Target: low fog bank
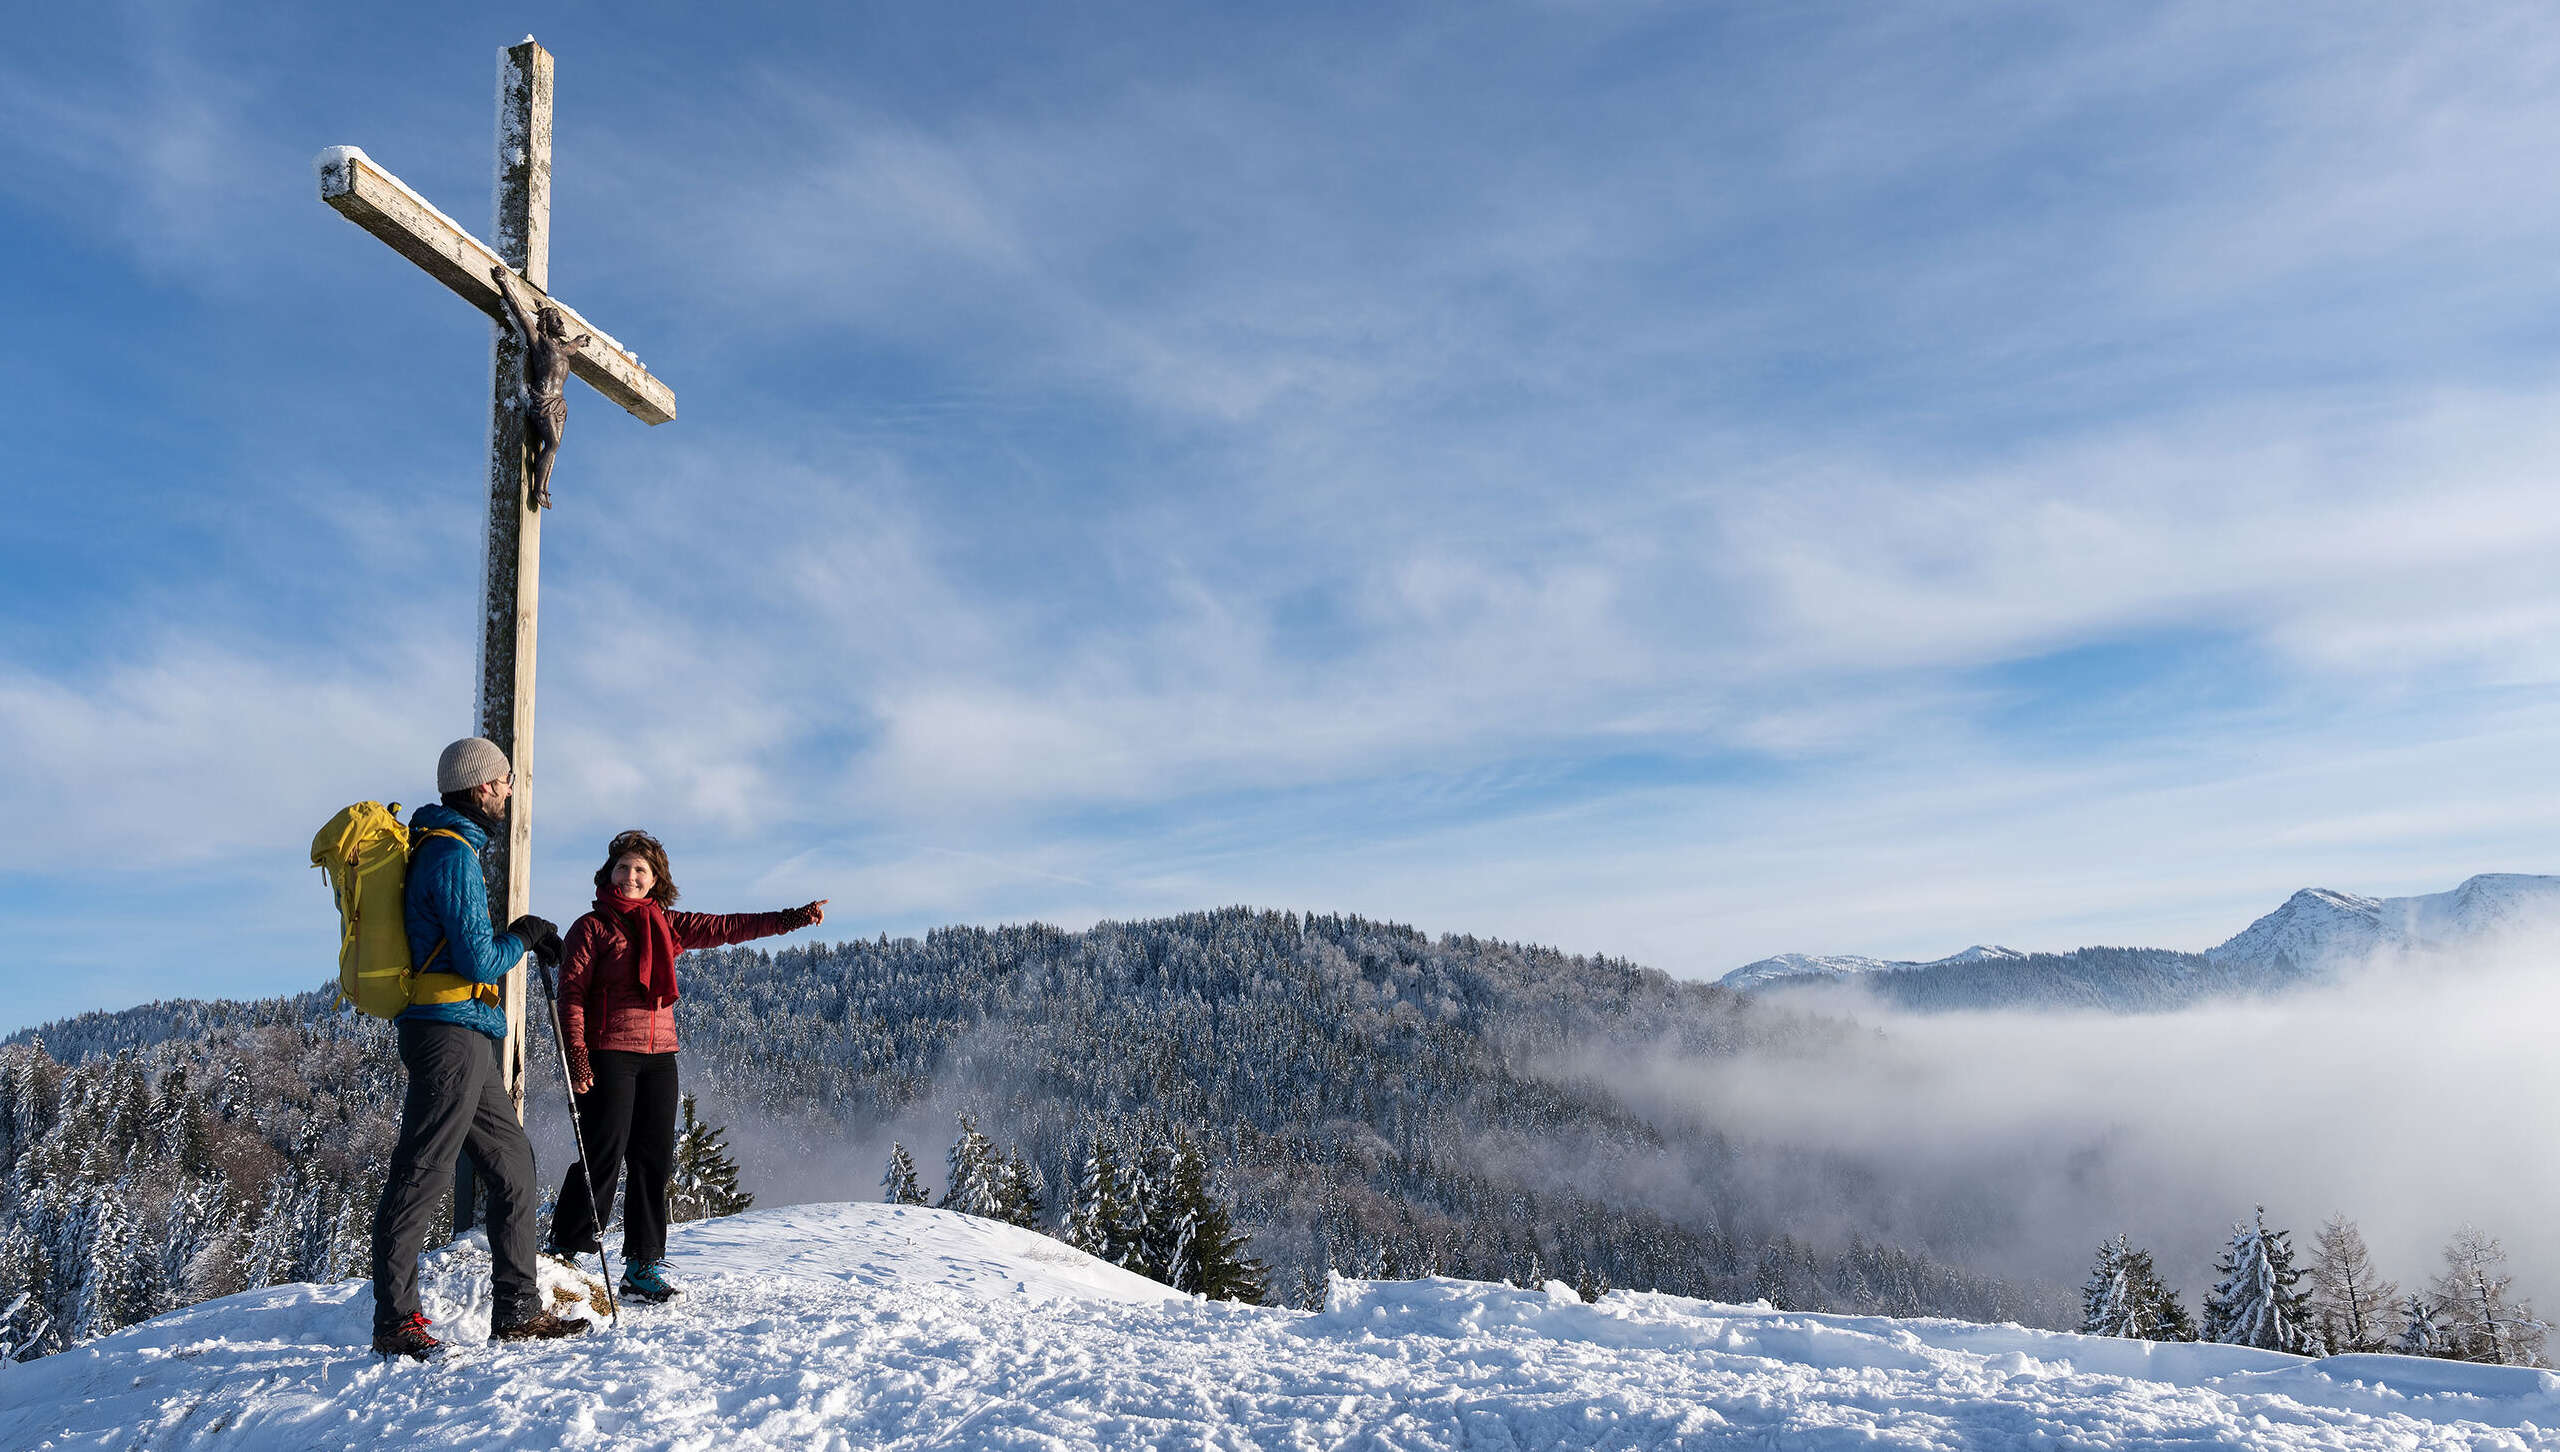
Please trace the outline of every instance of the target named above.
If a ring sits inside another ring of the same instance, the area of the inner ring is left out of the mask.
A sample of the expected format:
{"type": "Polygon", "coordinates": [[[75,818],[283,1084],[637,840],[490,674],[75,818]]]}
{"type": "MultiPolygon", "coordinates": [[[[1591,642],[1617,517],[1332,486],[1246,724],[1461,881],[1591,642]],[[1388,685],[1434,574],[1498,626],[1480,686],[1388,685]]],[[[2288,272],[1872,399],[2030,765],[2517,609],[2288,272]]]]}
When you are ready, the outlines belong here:
{"type": "Polygon", "coordinates": [[[2122,1231],[2156,1252],[2162,1271],[2196,1308],[2232,1222],[2264,1203],[2272,1226],[2290,1229],[2306,1264],[2316,1228],[2335,1211],[2357,1220],[2381,1270],[2413,1291],[2441,1270],[2441,1246],[2465,1220],[2504,1240],[2519,1291],[2551,1313],[2560,1302],[2560,1069],[2550,1045],[2560,1014],[2559,940],[2543,939],[2449,959],[2375,961],[2332,985],[2274,999],[2216,1003],[2158,1015],[2004,1012],[1920,1015],[1888,1009],[1851,987],[1787,994],[1787,1007],[1844,1013],[1869,1030],[1838,1046],[1707,1061],[1591,1055],[1576,1066],[1658,1117],[1696,1120],[1738,1140],[1739,1200],[1824,1237],[1855,1231],[1928,1244],[1985,1272],[2079,1282],[2100,1239],[2122,1231]],[[1783,1168],[1806,1155],[1839,1155],[1874,1173],[1864,1192],[1832,1173],[1823,1191],[1783,1168]]]}

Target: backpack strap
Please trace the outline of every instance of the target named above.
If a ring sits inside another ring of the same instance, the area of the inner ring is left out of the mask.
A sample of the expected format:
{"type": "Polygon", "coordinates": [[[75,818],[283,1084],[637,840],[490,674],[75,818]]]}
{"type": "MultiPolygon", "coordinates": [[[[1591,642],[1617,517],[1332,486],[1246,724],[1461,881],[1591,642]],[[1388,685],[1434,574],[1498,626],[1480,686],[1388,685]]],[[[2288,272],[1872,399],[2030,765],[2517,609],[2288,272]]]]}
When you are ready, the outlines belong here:
{"type": "MultiPolygon", "coordinates": [[[[439,938],[436,945],[412,973],[410,998],[412,1005],[442,1005],[475,999],[497,1005],[502,1003],[502,994],[498,984],[483,984],[450,972],[429,972],[430,967],[444,952],[449,943],[449,936],[439,938]]],[[[452,829],[432,828],[421,831],[418,835],[445,837],[462,844],[466,850],[470,849],[469,839],[452,829]]]]}

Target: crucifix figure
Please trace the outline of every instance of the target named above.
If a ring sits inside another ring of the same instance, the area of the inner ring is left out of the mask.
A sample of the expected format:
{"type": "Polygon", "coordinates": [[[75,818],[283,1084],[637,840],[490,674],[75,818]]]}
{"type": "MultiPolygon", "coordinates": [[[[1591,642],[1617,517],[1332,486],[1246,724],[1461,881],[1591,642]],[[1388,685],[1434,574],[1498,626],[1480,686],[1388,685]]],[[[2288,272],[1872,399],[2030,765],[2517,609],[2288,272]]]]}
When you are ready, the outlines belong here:
{"type": "Polygon", "coordinates": [[[531,319],[518,297],[512,273],[502,264],[489,269],[522,352],[522,389],[519,399],[530,455],[527,462],[530,490],[529,508],[550,508],[549,480],[565,425],[566,405],[564,390],[573,360],[592,338],[586,333],[570,338],[563,311],[545,302],[534,309],[531,319]]]}
{"type": "MultiPolygon", "coordinates": [[[[573,374],[647,424],[667,423],[676,415],[673,394],[616,340],[547,293],[554,59],[530,37],[500,53],[494,247],[474,237],[355,147],[332,147],[315,159],[321,198],[494,320],[492,395],[476,731],[503,750],[515,770],[507,833],[492,845],[488,867],[494,916],[504,923],[530,910],[530,830],[541,509],[557,447],[565,376],[573,374]],[[529,325],[514,293],[520,285],[541,299],[529,325]]],[[[521,963],[508,976],[503,991],[508,1030],[502,1053],[504,1075],[523,1118],[526,973],[521,963]]],[[[467,1217],[470,1195],[457,1195],[457,1217],[467,1217]]]]}

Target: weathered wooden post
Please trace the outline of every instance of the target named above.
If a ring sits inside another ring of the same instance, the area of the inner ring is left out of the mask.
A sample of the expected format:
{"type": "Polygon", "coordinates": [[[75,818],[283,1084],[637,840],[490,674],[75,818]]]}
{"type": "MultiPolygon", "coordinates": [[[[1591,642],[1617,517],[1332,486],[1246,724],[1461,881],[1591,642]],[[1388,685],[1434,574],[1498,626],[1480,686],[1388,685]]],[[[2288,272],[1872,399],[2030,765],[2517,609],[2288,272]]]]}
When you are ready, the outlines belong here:
{"type": "MultiPolygon", "coordinates": [[[[488,869],[497,919],[503,923],[530,911],[531,822],[535,777],[533,766],[541,517],[525,489],[525,417],[520,403],[525,343],[513,328],[502,325],[493,330],[488,518],[484,550],[476,713],[479,732],[507,753],[516,781],[506,837],[494,845],[488,869]]],[[[502,261],[534,288],[547,294],[554,63],[549,53],[530,38],[500,53],[494,243],[502,261]]],[[[521,1121],[524,1114],[526,970],[520,961],[505,981],[504,1000],[508,1031],[502,1050],[503,1069],[521,1121]]],[[[457,1224],[467,1224],[464,1190],[457,1188],[457,1224]]],[[[467,1186],[470,1168],[465,1156],[457,1186],[467,1186]]]]}

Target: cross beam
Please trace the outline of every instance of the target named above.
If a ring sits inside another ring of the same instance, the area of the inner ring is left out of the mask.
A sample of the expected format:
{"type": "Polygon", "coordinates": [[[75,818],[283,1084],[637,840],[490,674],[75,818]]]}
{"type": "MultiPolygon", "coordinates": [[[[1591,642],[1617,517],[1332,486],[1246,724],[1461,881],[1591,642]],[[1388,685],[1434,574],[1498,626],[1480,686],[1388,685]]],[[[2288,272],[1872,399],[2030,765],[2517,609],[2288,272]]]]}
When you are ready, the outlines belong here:
{"type": "MultiPolygon", "coordinates": [[[[507,323],[502,297],[489,275],[490,267],[506,264],[496,250],[478,240],[356,147],[335,147],[319,154],[320,199],[404,256],[499,324],[507,323]]],[[[574,374],[643,422],[655,425],[675,418],[673,391],[649,373],[622,345],[564,303],[545,297],[566,315],[571,333],[590,333],[596,345],[580,351],[573,361],[574,374]]]]}

